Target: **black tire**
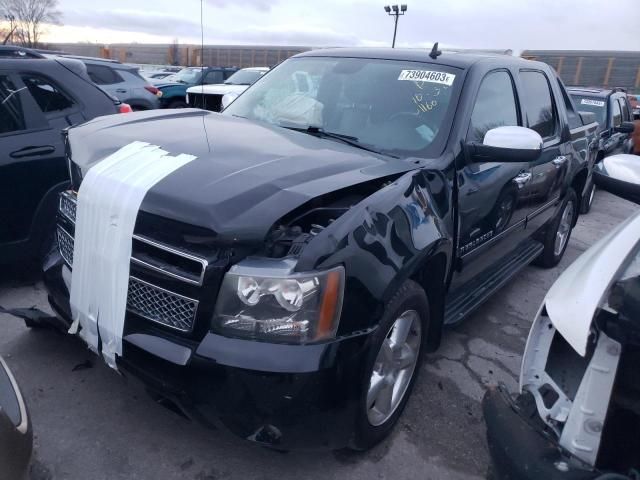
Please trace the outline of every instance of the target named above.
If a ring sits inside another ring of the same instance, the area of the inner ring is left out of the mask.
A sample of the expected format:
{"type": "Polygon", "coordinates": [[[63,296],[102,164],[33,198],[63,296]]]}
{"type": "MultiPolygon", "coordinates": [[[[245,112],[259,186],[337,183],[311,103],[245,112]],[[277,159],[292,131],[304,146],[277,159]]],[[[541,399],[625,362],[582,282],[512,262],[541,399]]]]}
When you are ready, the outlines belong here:
{"type": "Polygon", "coordinates": [[[172,100],[169,104],[167,108],[173,109],[178,108],[186,108],[188,107],[187,103],[183,100],[172,100]]]}
{"type": "Polygon", "coordinates": [[[587,214],[590,210],[593,203],[594,196],[596,188],[595,183],[594,185],[593,179],[590,183],[590,185],[585,192],[584,196],[582,199],[580,211],[581,214],[587,214]]]}
{"type": "Polygon", "coordinates": [[[569,188],[562,203],[562,205],[555,218],[551,221],[544,234],[544,250],[534,262],[535,264],[545,268],[551,268],[557,265],[562,258],[569,242],[571,233],[574,225],[577,213],[577,195],[573,189],[569,188]],[[572,208],[570,228],[568,230],[566,239],[560,250],[556,252],[556,237],[565,212],[568,208],[572,208]]]}
{"type": "Polygon", "coordinates": [[[368,450],[388,436],[402,413],[411,394],[412,389],[419,374],[421,363],[426,344],[429,321],[429,304],[427,296],[423,288],[414,281],[406,280],[386,304],[383,315],[378,328],[373,335],[371,348],[363,371],[361,387],[361,394],[359,402],[354,437],[348,448],[358,451],[368,450]],[[370,382],[377,356],[395,321],[405,312],[412,310],[418,313],[422,332],[417,360],[410,379],[403,396],[390,417],[375,427],[368,419],[367,396],[370,382]]]}

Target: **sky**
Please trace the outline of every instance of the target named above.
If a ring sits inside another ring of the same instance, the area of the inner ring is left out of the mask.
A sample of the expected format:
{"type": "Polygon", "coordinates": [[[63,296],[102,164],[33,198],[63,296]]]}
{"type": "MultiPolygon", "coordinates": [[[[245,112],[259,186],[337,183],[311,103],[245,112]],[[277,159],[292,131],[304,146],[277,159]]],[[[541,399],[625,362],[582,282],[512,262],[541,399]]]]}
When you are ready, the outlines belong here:
{"type": "MultiPolygon", "coordinates": [[[[640,50],[640,0],[491,0],[406,0],[408,11],[399,19],[397,46],[426,47],[437,41],[448,47],[491,49],[513,49],[516,53],[524,49],[583,49],[640,50]]],[[[244,44],[304,46],[389,46],[393,35],[393,20],[384,11],[384,0],[203,0],[204,40],[206,44],[244,44]]],[[[169,43],[176,39],[181,43],[200,43],[200,0],[109,0],[100,2],[87,0],[59,0],[63,26],[49,26],[43,40],[49,42],[80,42],[103,43],[131,42],[148,43],[169,43]]]]}

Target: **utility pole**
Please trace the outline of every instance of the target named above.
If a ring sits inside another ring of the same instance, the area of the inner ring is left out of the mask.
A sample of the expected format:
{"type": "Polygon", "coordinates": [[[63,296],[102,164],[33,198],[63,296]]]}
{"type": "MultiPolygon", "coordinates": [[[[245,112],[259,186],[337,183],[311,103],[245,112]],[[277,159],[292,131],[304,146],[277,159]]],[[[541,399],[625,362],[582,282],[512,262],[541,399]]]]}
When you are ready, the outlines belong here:
{"type": "Polygon", "coordinates": [[[387,14],[394,17],[394,31],[392,44],[392,48],[395,48],[395,44],[397,31],[398,21],[400,15],[404,15],[407,10],[407,5],[403,4],[399,6],[397,4],[392,6],[384,6],[384,9],[387,14]]]}

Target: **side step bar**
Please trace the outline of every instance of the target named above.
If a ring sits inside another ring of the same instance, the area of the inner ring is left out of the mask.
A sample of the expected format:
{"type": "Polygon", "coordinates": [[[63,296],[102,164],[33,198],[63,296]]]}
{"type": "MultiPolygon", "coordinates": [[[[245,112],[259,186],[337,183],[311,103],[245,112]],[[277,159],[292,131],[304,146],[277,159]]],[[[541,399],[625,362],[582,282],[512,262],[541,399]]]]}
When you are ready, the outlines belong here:
{"type": "Polygon", "coordinates": [[[501,262],[489,269],[485,273],[463,285],[447,296],[445,307],[445,325],[453,325],[458,323],[482,304],[494,293],[503,286],[516,274],[523,268],[531,263],[543,251],[543,244],[534,240],[529,240],[521,245],[501,262]]]}

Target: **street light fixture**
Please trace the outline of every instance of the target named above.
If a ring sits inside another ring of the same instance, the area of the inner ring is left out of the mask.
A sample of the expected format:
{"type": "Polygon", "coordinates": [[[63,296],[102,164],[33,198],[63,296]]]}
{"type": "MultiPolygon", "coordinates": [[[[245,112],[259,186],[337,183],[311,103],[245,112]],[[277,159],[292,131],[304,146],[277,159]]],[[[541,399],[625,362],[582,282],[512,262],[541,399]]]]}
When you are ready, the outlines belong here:
{"type": "Polygon", "coordinates": [[[392,48],[395,48],[395,44],[396,36],[397,31],[398,19],[400,15],[404,15],[407,10],[407,5],[402,3],[399,7],[396,3],[396,5],[390,6],[388,5],[384,7],[385,12],[389,15],[394,17],[394,32],[392,44],[392,48]]]}

